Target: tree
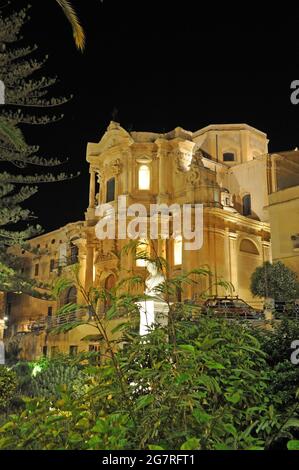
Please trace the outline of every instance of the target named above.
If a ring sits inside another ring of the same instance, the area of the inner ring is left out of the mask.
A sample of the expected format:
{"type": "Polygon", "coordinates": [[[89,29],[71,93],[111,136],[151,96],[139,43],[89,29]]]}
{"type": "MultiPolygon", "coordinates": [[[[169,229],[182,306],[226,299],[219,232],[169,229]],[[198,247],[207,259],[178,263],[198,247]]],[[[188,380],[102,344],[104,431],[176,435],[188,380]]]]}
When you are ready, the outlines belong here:
{"type": "Polygon", "coordinates": [[[77,48],[81,50],[85,49],[84,48],[85,42],[85,35],[82,27],[80,23],[77,15],[70,1],[66,0],[56,0],[57,2],[63,10],[64,13],[71,25],[73,30],[73,34],[77,48]]]}
{"type": "Polygon", "coordinates": [[[62,116],[48,115],[42,114],[45,108],[52,109],[69,101],[65,98],[48,98],[48,90],[55,84],[56,79],[41,77],[41,71],[46,59],[39,61],[33,57],[37,47],[14,47],[14,43],[21,40],[20,34],[21,29],[27,18],[27,9],[23,9],[4,18],[0,15],[0,76],[5,86],[5,105],[0,106],[0,160],[3,166],[0,176],[0,291],[8,292],[15,291],[27,293],[40,297],[44,295],[38,290],[42,285],[27,279],[20,273],[20,266],[18,258],[7,251],[10,246],[20,245],[26,250],[29,246],[25,241],[41,232],[41,227],[27,224],[35,217],[28,209],[23,208],[22,203],[36,193],[38,184],[61,181],[69,177],[63,173],[54,176],[51,172],[43,173],[44,168],[56,167],[62,163],[56,159],[48,159],[38,155],[39,147],[27,144],[22,131],[24,125],[44,125],[59,120],[62,116]],[[39,169],[38,173],[30,175],[29,170],[31,166],[39,169]],[[18,168],[18,175],[10,172],[11,166],[18,168]],[[15,224],[15,231],[10,227],[15,224]]]}
{"type": "Polygon", "coordinates": [[[298,281],[296,273],[283,264],[283,263],[279,261],[272,264],[270,262],[266,262],[255,270],[251,277],[251,291],[254,296],[261,297],[272,298],[278,301],[289,301],[295,299],[298,291],[298,281]]]}

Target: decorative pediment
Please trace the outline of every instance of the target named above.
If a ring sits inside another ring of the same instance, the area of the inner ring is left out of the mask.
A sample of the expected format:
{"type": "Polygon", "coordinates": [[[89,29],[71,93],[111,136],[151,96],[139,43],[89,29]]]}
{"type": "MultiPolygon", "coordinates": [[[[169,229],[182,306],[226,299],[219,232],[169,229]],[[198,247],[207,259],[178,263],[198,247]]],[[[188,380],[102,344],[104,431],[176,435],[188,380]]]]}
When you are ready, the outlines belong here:
{"type": "Polygon", "coordinates": [[[89,143],[87,147],[87,161],[91,162],[92,159],[101,155],[101,154],[110,150],[114,147],[124,146],[128,146],[132,145],[134,141],[128,132],[119,125],[121,124],[111,121],[110,125],[108,126],[107,130],[102,138],[99,143],[89,143]]]}

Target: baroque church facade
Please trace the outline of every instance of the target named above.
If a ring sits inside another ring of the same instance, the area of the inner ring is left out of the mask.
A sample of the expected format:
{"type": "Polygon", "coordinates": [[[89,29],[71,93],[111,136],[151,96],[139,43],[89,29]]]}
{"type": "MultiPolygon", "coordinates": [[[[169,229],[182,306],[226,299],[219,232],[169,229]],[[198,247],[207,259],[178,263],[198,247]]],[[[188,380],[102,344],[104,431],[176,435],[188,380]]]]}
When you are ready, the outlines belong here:
{"type": "MultiPolygon", "coordinates": [[[[123,195],[127,207],[139,203],[149,210],[151,204],[180,205],[189,204],[194,209],[197,204],[203,204],[203,244],[199,250],[185,250],[185,239],[172,233],[169,239],[160,238],[149,243],[150,255],[158,254],[167,260],[171,275],[202,267],[207,268],[212,275],[202,278],[198,284],[184,288],[181,298],[199,301],[202,292],[212,295],[224,295],[225,291],[216,284],[221,279],[230,282],[234,287],[234,294],[256,307],[256,301],[250,293],[250,278],[253,271],[265,261],[271,260],[270,222],[268,209],[272,170],[268,150],[268,140],[266,134],[245,124],[210,125],[195,132],[187,131],[179,127],[168,133],[128,132],[116,122],[111,122],[100,141],[88,144],[86,158],[90,169],[89,202],[84,221],[69,224],[57,230],[40,236],[30,241],[31,246],[40,250],[39,254],[22,253],[17,247],[16,252],[24,261],[24,273],[45,283],[52,283],[58,276],[71,277],[72,264],[79,263],[78,279],[87,292],[92,287],[110,289],[121,279],[135,274],[147,277],[145,264],[131,253],[117,257],[129,240],[120,238],[100,240],[95,234],[98,221],[97,206],[108,202],[118,216],[118,198],[123,195]]],[[[58,352],[71,353],[88,349],[92,351],[100,349],[100,344],[83,342],[83,338],[94,333],[91,327],[81,326],[71,332],[54,336],[48,334],[47,324],[54,324],[57,308],[71,302],[85,303],[75,285],[66,291],[58,301],[48,301],[12,293],[2,300],[2,315],[7,316],[6,341],[17,340],[21,350],[21,357],[31,359],[45,355],[52,355],[58,352]]],[[[99,312],[106,306],[98,304],[99,312]]]]}

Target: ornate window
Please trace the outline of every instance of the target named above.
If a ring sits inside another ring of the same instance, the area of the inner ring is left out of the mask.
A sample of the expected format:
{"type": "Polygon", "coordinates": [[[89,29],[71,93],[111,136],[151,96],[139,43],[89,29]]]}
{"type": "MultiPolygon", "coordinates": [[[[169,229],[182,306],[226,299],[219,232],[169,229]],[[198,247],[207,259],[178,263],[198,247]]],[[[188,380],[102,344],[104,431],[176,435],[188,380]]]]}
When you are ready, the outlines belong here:
{"type": "Polygon", "coordinates": [[[182,257],[183,245],[182,236],[177,236],[174,240],[174,265],[177,266],[182,264],[182,257]]]}
{"type": "Polygon", "coordinates": [[[235,154],[232,152],[224,152],[223,155],[223,161],[226,162],[230,162],[235,161],[235,154]]]}
{"type": "Polygon", "coordinates": [[[141,190],[149,190],[150,188],[150,169],[148,165],[147,165],[144,164],[139,166],[138,177],[138,188],[141,190]]]}
{"type": "Polygon", "coordinates": [[[246,216],[250,216],[251,214],[251,198],[250,194],[248,194],[244,196],[242,200],[243,211],[243,215],[246,216]]]}
{"type": "Polygon", "coordinates": [[[106,196],[106,201],[107,203],[111,202],[115,200],[115,178],[113,177],[107,181],[106,196]]]}
{"type": "Polygon", "coordinates": [[[223,188],[221,191],[221,204],[224,206],[230,207],[233,206],[232,197],[232,196],[226,188],[223,188]]]}

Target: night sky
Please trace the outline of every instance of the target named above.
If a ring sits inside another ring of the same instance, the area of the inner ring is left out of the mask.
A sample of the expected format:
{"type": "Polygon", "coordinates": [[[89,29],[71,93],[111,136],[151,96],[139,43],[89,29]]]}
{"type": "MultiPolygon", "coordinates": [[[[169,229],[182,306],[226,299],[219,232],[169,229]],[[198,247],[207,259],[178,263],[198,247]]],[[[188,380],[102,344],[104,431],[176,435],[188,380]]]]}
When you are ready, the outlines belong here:
{"type": "MultiPolygon", "coordinates": [[[[194,131],[209,124],[230,123],[247,123],[267,133],[270,140],[270,151],[288,150],[299,146],[299,107],[290,103],[290,83],[299,78],[299,42],[298,7],[284,8],[273,1],[263,14],[261,3],[245,2],[231,2],[222,7],[216,1],[206,8],[206,2],[184,0],[183,2],[146,0],[72,0],[87,34],[87,46],[83,55],[75,49],[70,28],[55,0],[31,0],[31,22],[23,29],[26,42],[39,44],[39,54],[48,54],[49,58],[45,74],[59,77],[59,83],[52,91],[57,96],[74,94],[74,99],[61,110],[65,115],[64,121],[42,128],[24,128],[28,142],[41,145],[40,154],[52,157],[69,157],[69,161],[61,170],[68,172],[81,171],[81,176],[72,181],[42,186],[38,194],[31,199],[29,205],[34,211],[45,230],[52,230],[72,221],[83,220],[88,201],[88,166],[85,160],[86,143],[99,141],[112,117],[128,130],[166,132],[178,126],[194,131]]],[[[14,0],[14,4],[27,4],[22,0],[14,0]]]]}

